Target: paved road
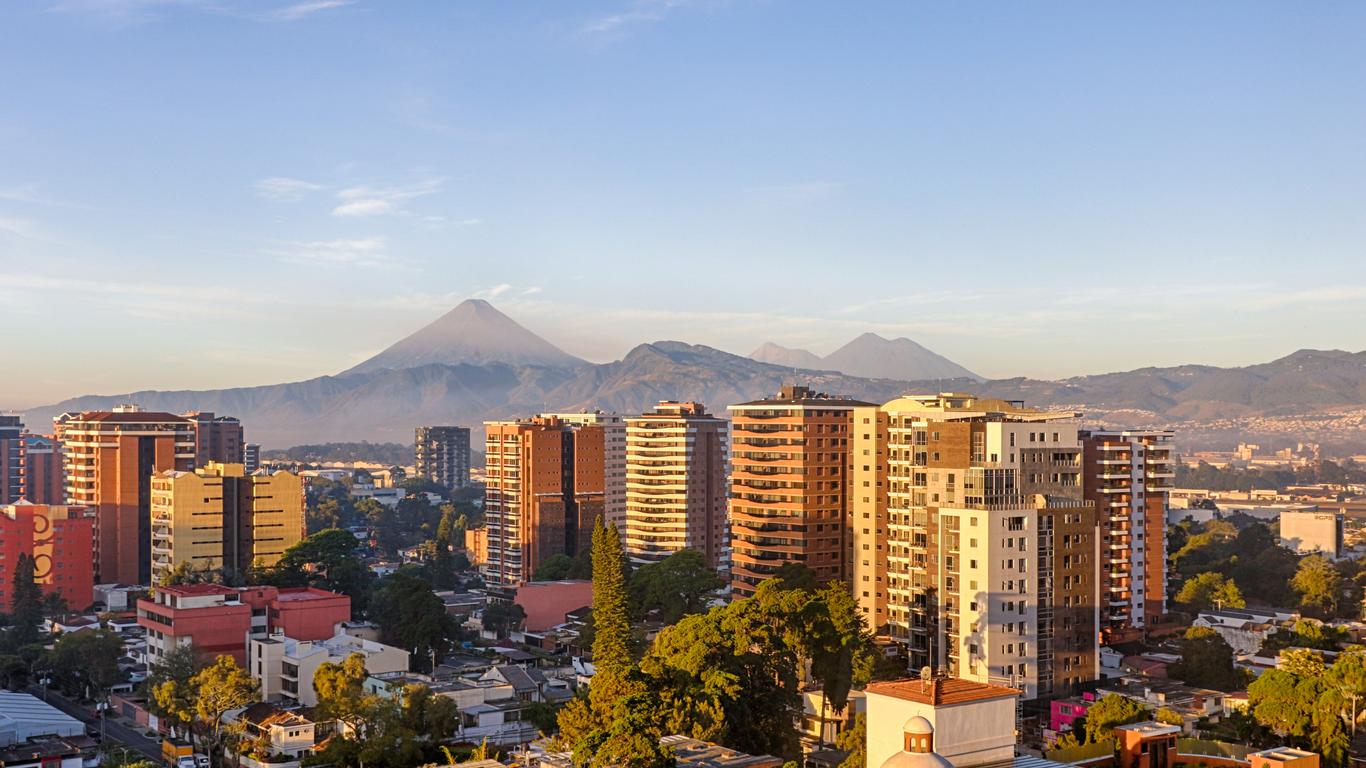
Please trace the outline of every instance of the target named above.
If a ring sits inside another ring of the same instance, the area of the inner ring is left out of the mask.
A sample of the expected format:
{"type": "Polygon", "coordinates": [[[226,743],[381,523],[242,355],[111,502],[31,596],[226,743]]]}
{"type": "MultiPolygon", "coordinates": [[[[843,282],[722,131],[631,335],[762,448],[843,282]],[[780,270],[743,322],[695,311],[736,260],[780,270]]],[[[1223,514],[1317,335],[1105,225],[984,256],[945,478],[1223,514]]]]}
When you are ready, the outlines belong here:
{"type": "MultiPolygon", "coordinates": [[[[47,693],[47,702],[65,713],[99,729],[102,727],[106,743],[113,742],[126,746],[157,763],[161,762],[161,742],[147,738],[142,731],[112,717],[105,718],[102,726],[89,707],[70,700],[50,688],[47,693]]],[[[30,686],[27,691],[38,698],[43,698],[43,690],[36,686],[30,686]]]]}

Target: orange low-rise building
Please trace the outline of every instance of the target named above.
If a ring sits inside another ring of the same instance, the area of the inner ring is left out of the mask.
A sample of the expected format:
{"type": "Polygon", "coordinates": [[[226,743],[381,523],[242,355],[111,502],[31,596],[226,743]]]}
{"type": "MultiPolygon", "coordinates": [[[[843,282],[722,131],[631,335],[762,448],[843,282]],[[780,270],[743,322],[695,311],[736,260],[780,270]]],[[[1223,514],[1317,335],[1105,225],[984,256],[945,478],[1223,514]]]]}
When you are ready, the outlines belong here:
{"type": "Polygon", "coordinates": [[[154,598],[138,600],[138,623],[148,631],[148,651],[155,662],[177,646],[191,644],[202,657],[231,656],[245,664],[247,642],[250,637],[266,637],[278,633],[303,642],[321,640],[335,636],[337,624],[351,619],[349,596],[311,588],[252,587],[239,589],[216,584],[190,584],[159,587],[154,598]]]}
{"type": "Polygon", "coordinates": [[[95,521],[92,512],[83,507],[53,506],[36,504],[21,500],[15,504],[0,506],[0,607],[7,611],[11,608],[14,568],[20,555],[34,557],[35,579],[45,594],[59,594],[73,610],[81,610],[93,604],[94,572],[93,558],[95,521]]]}
{"type": "Polygon", "coordinates": [[[522,607],[526,615],[524,628],[529,631],[542,631],[565,622],[567,613],[592,605],[593,595],[593,585],[591,580],[561,580],[557,581],[525,582],[517,591],[514,602],[522,607]]]}

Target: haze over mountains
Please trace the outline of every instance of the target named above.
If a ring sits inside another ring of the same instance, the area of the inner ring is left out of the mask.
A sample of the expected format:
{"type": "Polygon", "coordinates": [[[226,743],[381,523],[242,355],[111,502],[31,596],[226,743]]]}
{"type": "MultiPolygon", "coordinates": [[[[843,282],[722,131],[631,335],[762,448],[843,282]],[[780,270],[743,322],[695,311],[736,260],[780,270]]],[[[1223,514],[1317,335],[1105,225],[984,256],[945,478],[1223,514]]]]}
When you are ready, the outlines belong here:
{"type": "Polygon", "coordinates": [[[802,369],[832,370],[859,377],[911,380],[949,379],[960,378],[982,380],[977,374],[907,338],[887,339],[873,333],[865,333],[823,358],[803,349],[789,349],[768,341],[751,354],[750,359],[802,369]]]}
{"type": "Polygon", "coordinates": [[[352,440],[411,442],[415,425],[451,423],[478,426],[487,419],[520,417],[547,410],[603,409],[636,414],[661,399],[700,400],[721,415],[727,405],[768,395],[786,383],[804,383],[824,391],[880,402],[907,392],[965,391],[1084,411],[1091,420],[1114,426],[1177,427],[1183,446],[1230,445],[1240,439],[1317,439],[1328,445],[1366,445],[1366,353],[1304,350],[1269,363],[1238,368],[1191,365],[1043,381],[1023,378],[983,381],[966,369],[906,339],[886,340],[867,333],[826,358],[767,344],[749,358],[675,340],[638,345],[619,361],[594,365],[567,354],[482,301],[469,301],[370,359],[342,373],[292,383],[202,391],[150,391],[74,398],[25,413],[29,428],[45,432],[52,417],[66,411],[101,409],[132,401],[150,410],[208,410],[241,417],[250,440],[271,448],[318,442],[352,440]],[[877,374],[912,370],[927,371],[917,376],[877,374]]]}

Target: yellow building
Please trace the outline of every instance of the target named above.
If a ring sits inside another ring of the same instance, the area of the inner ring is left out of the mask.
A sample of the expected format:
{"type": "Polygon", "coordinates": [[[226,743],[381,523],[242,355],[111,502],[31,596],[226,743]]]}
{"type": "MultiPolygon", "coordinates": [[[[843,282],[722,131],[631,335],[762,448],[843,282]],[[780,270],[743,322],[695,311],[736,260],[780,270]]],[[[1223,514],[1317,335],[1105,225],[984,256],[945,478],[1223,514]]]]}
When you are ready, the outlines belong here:
{"type": "Polygon", "coordinates": [[[305,500],[302,479],[284,470],[271,473],[264,470],[248,475],[243,464],[213,462],[194,471],[164,471],[151,478],[151,553],[153,580],[158,582],[171,570],[185,562],[197,570],[222,569],[243,573],[254,564],[269,566],[276,564],[285,550],[302,540],[305,530],[305,500]]]}

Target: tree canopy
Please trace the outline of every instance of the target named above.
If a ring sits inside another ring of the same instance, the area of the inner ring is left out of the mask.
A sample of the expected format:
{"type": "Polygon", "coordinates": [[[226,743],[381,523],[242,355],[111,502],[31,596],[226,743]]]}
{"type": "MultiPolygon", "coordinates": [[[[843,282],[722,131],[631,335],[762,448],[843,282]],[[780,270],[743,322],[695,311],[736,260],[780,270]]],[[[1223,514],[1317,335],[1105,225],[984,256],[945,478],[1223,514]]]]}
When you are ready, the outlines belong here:
{"type": "Polygon", "coordinates": [[[1240,690],[1246,685],[1247,677],[1233,666],[1234,654],[1228,643],[1215,630],[1205,627],[1193,627],[1187,630],[1181,642],[1181,661],[1170,666],[1168,675],[1189,685],[1225,691],[1240,690]]]}
{"type": "Polygon", "coordinates": [[[1088,743],[1096,743],[1112,739],[1114,727],[1141,721],[1148,717],[1148,709],[1132,699],[1114,694],[1107,694],[1101,698],[1087,710],[1085,722],[1085,731],[1088,743]]]}
{"type": "Polygon", "coordinates": [[[1204,610],[1212,607],[1229,608],[1244,608],[1246,603],[1236,584],[1219,573],[1205,572],[1188,579],[1183,584],[1176,597],[1177,602],[1193,610],[1204,610]]]}

